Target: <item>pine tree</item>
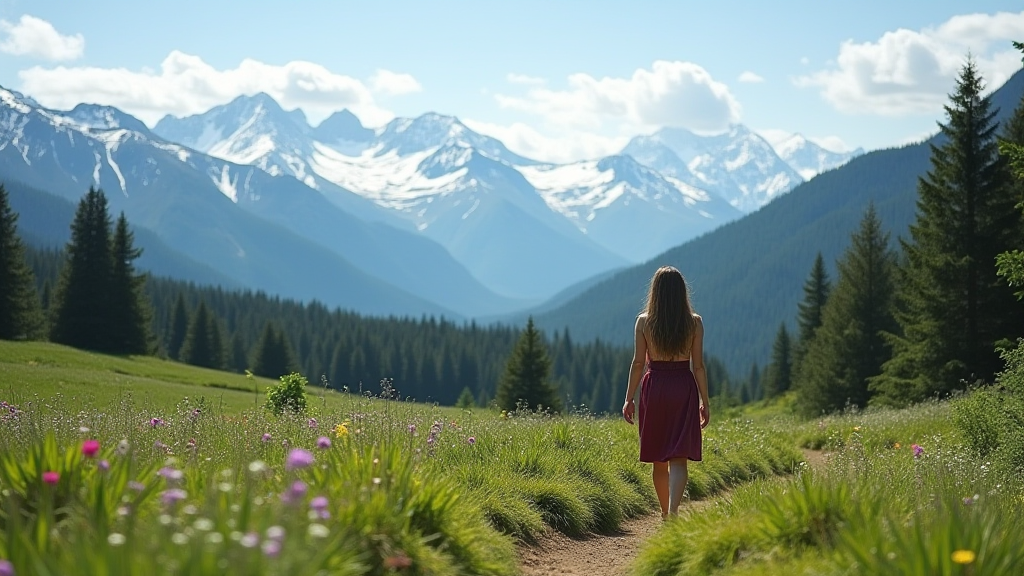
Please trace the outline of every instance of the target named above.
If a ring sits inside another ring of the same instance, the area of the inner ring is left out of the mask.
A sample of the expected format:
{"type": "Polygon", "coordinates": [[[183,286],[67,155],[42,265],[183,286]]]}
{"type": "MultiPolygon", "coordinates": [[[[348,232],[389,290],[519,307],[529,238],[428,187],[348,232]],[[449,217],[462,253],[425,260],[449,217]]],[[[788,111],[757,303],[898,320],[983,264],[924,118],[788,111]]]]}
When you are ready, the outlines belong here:
{"type": "Polygon", "coordinates": [[[547,350],[539,332],[535,327],[532,317],[530,317],[525,330],[521,335],[508,360],[497,390],[497,403],[502,410],[514,410],[521,401],[529,409],[540,408],[561,411],[561,401],[552,385],[548,382],[551,365],[547,350]]]}
{"type": "Polygon", "coordinates": [[[747,393],[747,397],[743,402],[755,401],[763,398],[764,393],[762,385],[761,370],[756,361],[752,366],[748,376],[746,389],[747,393]]]}
{"type": "Polygon", "coordinates": [[[74,347],[104,352],[114,350],[116,340],[109,331],[108,324],[111,313],[111,278],[112,274],[111,235],[111,224],[107,209],[107,201],[102,191],[91,188],[79,203],[71,228],[71,238],[65,250],[66,260],[61,272],[51,311],[52,317],[50,336],[52,341],[74,347]]]}
{"type": "Polygon", "coordinates": [[[466,409],[476,406],[476,402],[472,392],[468,386],[464,387],[455,404],[456,407],[466,409]]]}
{"type": "MultiPolygon", "coordinates": [[[[999,145],[1000,153],[1009,163],[1012,175],[1012,186],[1015,198],[1019,201],[1018,208],[1024,210],[1024,96],[1013,115],[1006,125],[999,145]]],[[[1022,230],[1013,249],[998,255],[998,274],[1006,279],[1009,285],[1019,290],[1016,294],[1019,299],[1024,299],[1024,239],[1024,230],[1022,230]]],[[[1024,43],[1014,42],[1014,47],[1024,52],[1024,43]]],[[[1021,225],[1024,227],[1024,218],[1021,225]]]]}
{"type": "Polygon", "coordinates": [[[996,344],[1024,333],[1024,314],[1007,285],[996,276],[996,256],[1012,248],[1020,233],[1020,213],[1014,209],[1016,199],[1009,184],[1007,167],[997,154],[995,114],[987,97],[981,97],[985,87],[972,59],[961,70],[955,92],[946,108],[948,123],[940,125],[947,143],[932,147],[932,170],[919,180],[916,222],[910,226],[910,240],[901,242],[908,263],[901,268],[898,319],[901,331],[892,335],[893,356],[873,385],[886,403],[905,403],[962,388],[976,381],[990,381],[1002,366],[996,350],[996,344]]]}
{"type": "Polygon", "coordinates": [[[778,331],[773,347],[772,360],[768,370],[768,377],[764,383],[765,399],[775,398],[790,389],[792,381],[792,348],[790,336],[783,322],[778,331]]]}
{"type": "Polygon", "coordinates": [[[869,401],[869,379],[881,373],[883,363],[890,358],[890,349],[885,335],[899,329],[894,316],[895,278],[898,258],[889,241],[889,235],[884,233],[872,204],[866,212],[858,230],[853,234],[850,246],[837,264],[839,275],[838,282],[823,311],[822,325],[811,342],[796,384],[799,394],[799,402],[805,413],[812,415],[843,409],[847,404],[864,407],[869,401]]]}
{"type": "Polygon", "coordinates": [[[39,297],[36,292],[35,281],[32,272],[25,259],[24,247],[17,232],[18,215],[10,207],[8,196],[4,186],[0,183],[0,339],[34,339],[42,336],[43,322],[39,297]]]}
{"type": "Polygon", "coordinates": [[[210,313],[205,301],[201,301],[192,317],[180,354],[180,359],[184,362],[192,365],[217,369],[222,368],[223,358],[223,351],[217,348],[214,336],[215,320],[210,313]]]}
{"type": "Polygon", "coordinates": [[[108,321],[108,328],[112,341],[111,352],[118,354],[147,354],[152,346],[152,336],[150,332],[151,314],[150,305],[144,291],[146,276],[136,273],[132,262],[141,255],[142,250],[134,246],[134,236],[130,229],[123,211],[116,222],[112,248],[111,306],[108,321]]]}
{"type": "Polygon", "coordinates": [[[170,327],[167,338],[167,349],[168,357],[176,360],[180,359],[180,353],[188,331],[189,323],[189,317],[183,294],[179,292],[173,309],[170,327]]]}
{"type": "Polygon", "coordinates": [[[297,367],[291,347],[287,339],[282,332],[278,330],[272,322],[267,322],[257,343],[252,362],[252,370],[254,374],[271,378],[278,378],[296,371],[297,367]]]}
{"type": "Polygon", "coordinates": [[[831,290],[831,283],[828,277],[822,254],[819,252],[816,257],[809,277],[803,286],[804,300],[798,304],[798,316],[797,321],[799,329],[798,339],[794,347],[793,358],[794,374],[799,372],[799,367],[817,328],[822,325],[822,312],[831,290]]]}

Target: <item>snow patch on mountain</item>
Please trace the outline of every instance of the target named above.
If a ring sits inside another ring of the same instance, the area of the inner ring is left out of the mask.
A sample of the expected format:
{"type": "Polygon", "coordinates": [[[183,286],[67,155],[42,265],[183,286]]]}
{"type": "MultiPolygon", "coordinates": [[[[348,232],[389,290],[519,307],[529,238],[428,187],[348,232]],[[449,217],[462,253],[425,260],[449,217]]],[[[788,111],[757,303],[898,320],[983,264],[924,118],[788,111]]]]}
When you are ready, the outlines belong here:
{"type": "Polygon", "coordinates": [[[794,134],[774,146],[780,157],[796,169],[806,181],[823,172],[841,166],[853,158],[863,154],[863,149],[859,148],[850,152],[836,152],[829,150],[799,134],[794,134]]]}

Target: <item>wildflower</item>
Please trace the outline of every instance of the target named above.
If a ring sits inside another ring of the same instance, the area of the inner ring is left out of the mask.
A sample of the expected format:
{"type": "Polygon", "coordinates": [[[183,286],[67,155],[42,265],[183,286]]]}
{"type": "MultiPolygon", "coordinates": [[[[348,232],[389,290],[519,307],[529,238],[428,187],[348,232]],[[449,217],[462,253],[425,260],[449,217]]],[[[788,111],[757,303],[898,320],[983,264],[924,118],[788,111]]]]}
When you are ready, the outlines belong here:
{"type": "Polygon", "coordinates": [[[293,470],[306,468],[314,463],[315,459],[312,453],[300,448],[297,448],[290,451],[286,460],[286,470],[293,470]]]}
{"type": "Polygon", "coordinates": [[[151,427],[154,428],[161,426],[165,424],[164,420],[158,417],[152,417],[149,423],[151,427]]]}
{"type": "Polygon", "coordinates": [[[246,548],[253,548],[257,546],[259,542],[259,535],[254,532],[250,532],[239,538],[239,544],[246,548]]]}
{"type": "Polygon", "coordinates": [[[952,561],[957,564],[970,564],[974,562],[976,558],[976,552],[969,550],[961,549],[953,552],[951,556],[952,561]]]}
{"type": "Polygon", "coordinates": [[[919,458],[923,455],[924,451],[923,447],[915,443],[916,444],[912,444],[912,448],[913,454],[915,458],[919,458]]]}
{"type": "Polygon", "coordinates": [[[108,543],[112,546],[119,546],[125,544],[126,538],[123,534],[117,533],[110,533],[107,538],[108,543]]]}
{"type": "Polygon", "coordinates": [[[137,481],[128,481],[127,486],[128,488],[134,491],[139,492],[143,491],[145,489],[145,485],[137,481]]]}
{"type": "Polygon", "coordinates": [[[314,418],[310,418],[308,421],[308,427],[311,429],[316,429],[318,425],[317,420],[314,418]]]}
{"type": "Polygon", "coordinates": [[[326,519],[331,516],[327,510],[329,502],[327,498],[323,496],[316,496],[310,503],[310,509],[316,516],[322,519],[326,519]]]}
{"type": "Polygon", "coordinates": [[[122,439],[118,444],[115,450],[115,453],[120,456],[124,456],[128,453],[130,446],[126,439],[122,439]]]}
{"type": "Polygon", "coordinates": [[[861,429],[861,427],[859,426],[854,426],[853,429],[854,432],[859,432],[861,429]]]}
{"type": "Polygon", "coordinates": [[[475,437],[474,436],[470,436],[467,440],[468,444],[473,445],[475,445],[476,441],[475,437]]]}
{"type": "Polygon", "coordinates": [[[196,447],[196,441],[194,438],[190,438],[190,439],[187,444],[187,448],[194,450],[196,447]]]}
{"type": "Polygon", "coordinates": [[[327,449],[331,447],[331,441],[327,436],[322,436],[317,439],[317,447],[322,450],[327,449]]]}
{"type": "Polygon", "coordinates": [[[281,499],[284,503],[289,504],[296,502],[304,498],[307,492],[307,485],[300,480],[296,480],[289,486],[288,490],[281,494],[281,499]]]}
{"type": "Polygon", "coordinates": [[[409,424],[407,428],[408,431],[410,435],[415,435],[416,430],[416,426],[413,424],[409,424]]]}
{"type": "Polygon", "coordinates": [[[4,559],[0,559],[0,576],[15,576],[15,571],[12,563],[8,560],[4,559]]]}
{"type": "Polygon", "coordinates": [[[281,543],[275,540],[267,540],[263,542],[263,543],[261,548],[265,556],[272,558],[276,557],[280,554],[281,548],[281,543]]]}
{"type": "Polygon", "coordinates": [[[282,541],[284,539],[285,533],[284,529],[280,526],[275,525],[268,528],[266,534],[267,539],[278,541],[282,541]]]}
{"type": "Polygon", "coordinates": [[[104,459],[105,460],[100,460],[97,464],[98,469],[103,472],[109,471],[110,465],[109,461],[104,459]]]}
{"type": "Polygon", "coordinates": [[[348,426],[348,422],[347,422],[337,424],[334,429],[335,435],[338,438],[343,438],[349,434],[348,426]]]}
{"type": "Polygon", "coordinates": [[[978,494],[973,494],[975,495],[963,498],[963,504],[966,506],[974,505],[980,497],[978,494]]]}
{"type": "Polygon", "coordinates": [[[310,537],[317,538],[325,538],[329,536],[330,532],[328,528],[322,524],[316,523],[311,523],[308,528],[308,533],[310,537]]]}
{"type": "Polygon", "coordinates": [[[267,433],[264,433],[261,438],[262,442],[266,443],[270,441],[272,438],[271,434],[267,433]]]}
{"type": "Polygon", "coordinates": [[[262,473],[268,471],[268,467],[263,461],[257,460],[250,463],[248,467],[249,471],[253,473],[262,473]]]}
{"type": "Polygon", "coordinates": [[[170,467],[166,466],[157,471],[157,475],[163,477],[169,482],[181,480],[183,477],[183,471],[170,467]]]}
{"type": "Polygon", "coordinates": [[[83,425],[79,427],[79,432],[84,434],[90,432],[90,428],[87,427],[83,425]]]}
{"type": "Polygon", "coordinates": [[[42,481],[47,484],[52,485],[56,485],[59,481],[59,473],[55,471],[47,471],[42,474],[42,481]]]}
{"type": "Polygon", "coordinates": [[[893,447],[895,449],[899,449],[901,448],[901,444],[898,442],[896,442],[893,447]]]}
{"type": "Polygon", "coordinates": [[[170,506],[187,498],[187,492],[181,489],[173,488],[161,492],[160,499],[165,506],[170,506]]]}

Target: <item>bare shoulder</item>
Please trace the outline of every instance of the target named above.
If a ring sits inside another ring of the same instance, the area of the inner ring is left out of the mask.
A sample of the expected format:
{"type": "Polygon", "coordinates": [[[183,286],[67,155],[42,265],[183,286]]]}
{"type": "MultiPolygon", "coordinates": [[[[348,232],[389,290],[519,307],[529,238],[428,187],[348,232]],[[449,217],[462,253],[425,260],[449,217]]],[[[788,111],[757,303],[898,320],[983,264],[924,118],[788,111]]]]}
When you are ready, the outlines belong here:
{"type": "Polygon", "coordinates": [[[639,327],[643,327],[646,325],[647,319],[647,314],[645,313],[641,313],[637,315],[636,325],[639,327]]]}
{"type": "Polygon", "coordinates": [[[694,319],[698,330],[703,330],[703,321],[702,317],[698,314],[694,313],[693,316],[694,319]]]}

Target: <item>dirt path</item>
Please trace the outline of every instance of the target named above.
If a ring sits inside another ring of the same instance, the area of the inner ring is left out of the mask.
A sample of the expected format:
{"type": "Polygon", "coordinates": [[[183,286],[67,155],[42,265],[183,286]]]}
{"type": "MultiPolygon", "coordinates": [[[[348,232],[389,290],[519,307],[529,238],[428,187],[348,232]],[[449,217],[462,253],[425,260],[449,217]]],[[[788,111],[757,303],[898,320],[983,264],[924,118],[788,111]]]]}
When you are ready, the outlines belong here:
{"type": "MultiPolygon", "coordinates": [[[[654,513],[624,522],[620,532],[612,535],[592,535],[581,538],[571,538],[553,530],[538,539],[538,544],[520,546],[518,552],[523,576],[548,576],[555,575],[578,576],[625,576],[629,566],[636,557],[639,549],[646,540],[657,532],[661,524],[660,513],[654,513]]],[[[810,467],[816,469],[824,467],[827,455],[821,451],[804,450],[804,457],[810,467]]],[[[685,504],[690,510],[711,505],[712,499],[685,504]]]]}

